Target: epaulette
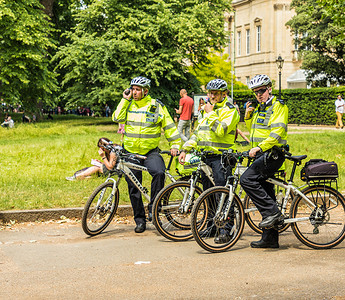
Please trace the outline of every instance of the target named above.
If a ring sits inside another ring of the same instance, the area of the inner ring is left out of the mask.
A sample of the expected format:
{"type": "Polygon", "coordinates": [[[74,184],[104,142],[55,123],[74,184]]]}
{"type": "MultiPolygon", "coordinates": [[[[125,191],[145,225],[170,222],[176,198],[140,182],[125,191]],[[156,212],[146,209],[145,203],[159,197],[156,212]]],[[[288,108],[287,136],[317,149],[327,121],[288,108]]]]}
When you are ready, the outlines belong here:
{"type": "Polygon", "coordinates": [[[226,102],[226,105],[231,109],[235,108],[234,105],[233,106],[230,102],[226,102]]]}
{"type": "Polygon", "coordinates": [[[165,106],[161,100],[157,99],[156,100],[163,108],[165,106]]]}
{"type": "Polygon", "coordinates": [[[283,106],[285,103],[283,99],[278,99],[277,97],[277,101],[279,101],[283,106]]]}

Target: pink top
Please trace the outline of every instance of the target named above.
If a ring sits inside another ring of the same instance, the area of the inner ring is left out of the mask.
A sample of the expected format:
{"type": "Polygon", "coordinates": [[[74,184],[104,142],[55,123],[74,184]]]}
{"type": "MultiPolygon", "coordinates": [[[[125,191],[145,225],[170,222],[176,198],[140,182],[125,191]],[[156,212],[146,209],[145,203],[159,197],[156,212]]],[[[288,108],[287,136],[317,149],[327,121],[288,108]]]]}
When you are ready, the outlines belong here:
{"type": "Polygon", "coordinates": [[[125,125],[123,124],[119,124],[119,127],[117,133],[124,134],[125,130],[124,127],[125,129],[125,125]]]}

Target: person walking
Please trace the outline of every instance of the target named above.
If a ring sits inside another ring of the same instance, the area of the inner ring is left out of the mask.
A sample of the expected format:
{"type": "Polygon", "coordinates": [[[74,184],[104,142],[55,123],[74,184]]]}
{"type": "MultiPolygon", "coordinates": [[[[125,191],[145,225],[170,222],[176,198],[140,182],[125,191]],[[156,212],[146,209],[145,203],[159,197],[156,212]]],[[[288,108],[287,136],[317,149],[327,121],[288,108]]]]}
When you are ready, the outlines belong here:
{"type": "Polygon", "coordinates": [[[344,112],[345,104],[344,98],[343,100],[342,97],[339,93],[335,102],[335,111],[337,116],[336,127],[337,129],[340,128],[342,129],[344,126],[343,127],[342,116],[344,112]]]}
{"type": "MultiPolygon", "coordinates": [[[[150,201],[148,208],[149,213],[148,220],[152,221],[152,205],[155,198],[159,191],[164,187],[165,175],[165,164],[158,147],[160,141],[162,128],[170,146],[171,155],[176,156],[179,150],[181,142],[180,136],[174,123],[166,107],[161,101],[151,98],[149,91],[151,80],[140,76],[133,79],[130,84],[131,89],[126,89],[123,93],[123,97],[117,107],[112,116],[112,121],[125,124],[123,147],[129,153],[144,155],[147,159],[139,159],[135,158],[135,163],[139,163],[146,167],[149,173],[152,177],[150,201]]],[[[126,178],[135,221],[136,223],[135,232],[140,233],[146,231],[146,222],[145,211],[142,199],[141,193],[131,180],[126,178]]],[[[140,182],[142,182],[142,172],[138,170],[130,169],[140,182]]]]}
{"type": "Polygon", "coordinates": [[[180,135],[182,140],[185,142],[189,139],[190,135],[190,133],[191,119],[194,108],[194,102],[192,98],[187,95],[187,91],[185,89],[181,89],[180,94],[181,98],[179,102],[179,109],[175,109],[176,113],[180,115],[179,121],[178,124],[178,131],[180,135]]]}
{"type": "Polygon", "coordinates": [[[106,104],[105,109],[105,116],[108,117],[111,115],[111,110],[108,104],[106,104]]]}
{"type": "Polygon", "coordinates": [[[264,230],[260,240],[251,243],[251,248],[279,248],[278,233],[276,226],[284,221],[284,217],[281,213],[276,203],[274,188],[273,184],[266,182],[266,179],[274,175],[275,172],[279,170],[285,161],[285,157],[282,148],[287,145],[287,137],[288,109],[283,100],[278,99],[272,95],[272,83],[270,79],[267,75],[257,75],[251,79],[249,87],[252,89],[259,104],[252,106],[252,102],[247,102],[244,120],[250,133],[250,138],[251,148],[249,152],[249,156],[256,159],[253,162],[240,178],[240,183],[242,187],[258,209],[262,216],[262,222],[258,225],[264,230]]]}
{"type": "MultiPolygon", "coordinates": [[[[235,107],[230,102],[226,95],[228,89],[226,81],[219,79],[214,79],[209,82],[206,87],[209,93],[210,101],[205,104],[203,109],[199,113],[198,126],[190,139],[182,147],[181,153],[179,156],[179,162],[184,165],[187,152],[195,148],[202,149],[214,152],[211,156],[206,157],[205,163],[212,168],[215,184],[218,186],[225,186],[226,180],[226,172],[221,162],[221,153],[219,149],[235,149],[235,138],[236,130],[240,117],[235,107]]],[[[215,242],[219,244],[228,242],[230,239],[230,228],[227,227],[216,233],[215,242]]],[[[213,185],[204,173],[202,177],[203,189],[206,190],[213,185]]]]}

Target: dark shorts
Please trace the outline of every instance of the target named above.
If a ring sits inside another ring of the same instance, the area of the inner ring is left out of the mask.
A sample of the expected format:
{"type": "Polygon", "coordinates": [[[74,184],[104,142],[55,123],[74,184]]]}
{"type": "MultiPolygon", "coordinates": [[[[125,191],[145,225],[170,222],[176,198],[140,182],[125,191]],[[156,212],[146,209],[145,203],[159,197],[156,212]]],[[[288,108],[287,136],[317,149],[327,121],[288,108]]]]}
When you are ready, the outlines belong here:
{"type": "Polygon", "coordinates": [[[108,176],[109,172],[110,172],[105,165],[106,164],[102,164],[102,168],[103,174],[104,176],[108,176]]]}

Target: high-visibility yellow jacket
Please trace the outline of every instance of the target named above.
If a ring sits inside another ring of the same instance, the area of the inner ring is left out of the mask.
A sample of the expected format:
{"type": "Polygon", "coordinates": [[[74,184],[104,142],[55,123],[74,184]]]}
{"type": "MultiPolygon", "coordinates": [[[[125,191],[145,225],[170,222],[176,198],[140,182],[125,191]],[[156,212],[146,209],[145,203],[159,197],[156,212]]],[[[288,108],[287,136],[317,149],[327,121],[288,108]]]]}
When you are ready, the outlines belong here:
{"type": "Polygon", "coordinates": [[[229,99],[225,98],[222,102],[215,104],[213,111],[206,113],[202,110],[199,114],[198,121],[199,123],[191,138],[183,145],[182,149],[189,151],[194,148],[199,149],[203,149],[207,151],[212,151],[216,154],[222,153],[217,149],[228,149],[230,148],[235,150],[235,138],[237,126],[240,118],[236,108],[230,103],[229,99]]]}
{"type": "Polygon", "coordinates": [[[250,138],[251,146],[254,147],[258,146],[264,152],[270,149],[274,146],[281,146],[287,144],[287,135],[288,113],[288,108],[282,100],[277,100],[275,96],[266,102],[266,104],[261,106],[258,104],[254,111],[249,119],[245,119],[246,126],[250,132],[250,138]]]}
{"type": "Polygon", "coordinates": [[[160,101],[152,98],[148,95],[139,101],[122,99],[114,112],[112,116],[113,121],[125,124],[124,147],[127,151],[139,154],[144,155],[159,145],[161,134],[161,130],[164,129],[165,136],[169,143],[171,148],[179,149],[181,141],[180,136],[174,123],[165,105],[160,101]]]}

